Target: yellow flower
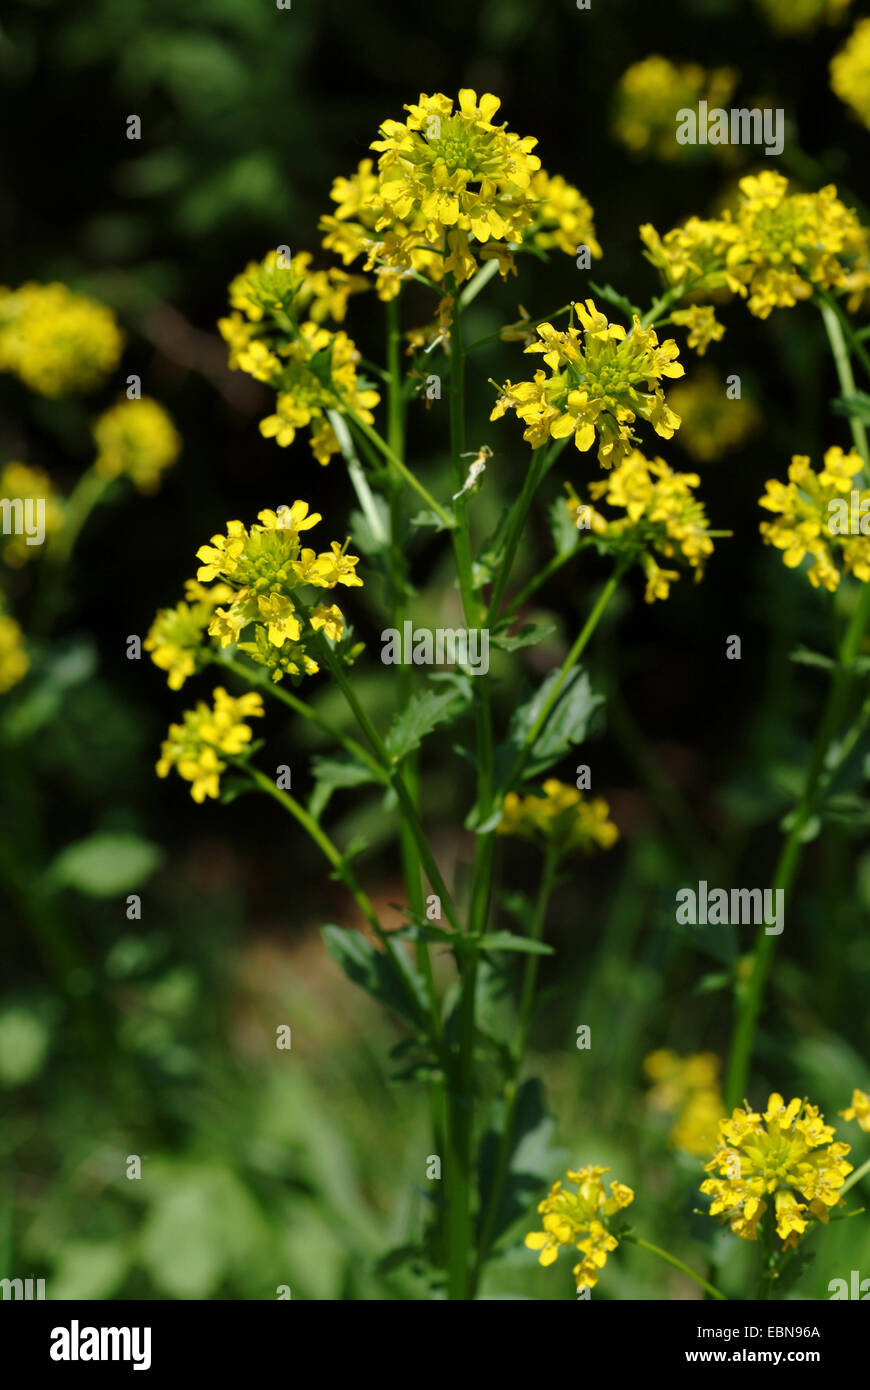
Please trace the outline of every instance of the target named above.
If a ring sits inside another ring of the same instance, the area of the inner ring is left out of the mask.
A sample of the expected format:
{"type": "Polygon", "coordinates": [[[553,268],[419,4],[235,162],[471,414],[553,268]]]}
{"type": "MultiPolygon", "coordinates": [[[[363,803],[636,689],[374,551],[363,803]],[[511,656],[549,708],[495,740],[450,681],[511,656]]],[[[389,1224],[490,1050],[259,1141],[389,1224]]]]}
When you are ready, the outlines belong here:
{"type": "Polygon", "coordinates": [[[527,235],[535,245],[545,250],[555,247],[575,257],[580,246],[587,246],[594,258],[603,254],[595,235],[594,218],[592,207],[582,193],[559,175],[551,176],[541,168],[532,178],[530,188],[536,203],[534,222],[527,235]]]}
{"type": "Polygon", "coordinates": [[[767,170],[741,179],[736,210],[726,208],[719,218],[704,220],[693,217],[661,238],[649,223],[639,229],[650,260],[660,271],[666,284],[683,295],[725,290],[747,299],[750,312],[763,320],[776,307],[790,307],[812,295],[814,289],[846,288],[853,267],[867,263],[868,236],[855,214],[838,199],[835,186],[829,185],[814,193],[788,193],[788,179],[776,172],[767,170]]]}
{"type": "Polygon", "coordinates": [[[759,505],[777,515],[774,521],[761,523],[759,529],[765,541],[783,552],[783,560],[787,567],[796,568],[808,555],[812,561],[806,575],[814,587],[822,585],[830,591],[837,590],[842,574],[850,573],[863,582],[870,582],[870,535],[860,533],[870,511],[870,490],[860,491],[854,487],[853,479],[863,468],[862,459],[854,449],[847,454],[838,446],[825,452],[823,468],[815,473],[807,456],[793,456],[788,472],[788,484],[769,479],[759,505]]]}
{"type": "Polygon", "coordinates": [[[216,605],[229,601],[233,596],[233,591],[227,584],[216,584],[209,589],[194,580],[188,580],[185,587],[185,600],[172,608],[159,610],[143,644],[144,649],[151,653],[151,659],[158,668],[168,673],[168,686],[177,691],[199,667],[205,648],[205,631],[211,620],[216,605]]]}
{"type": "Polygon", "coordinates": [[[60,283],[41,284],[29,282],[14,290],[0,288],[0,370],[14,373],[32,390],[48,397],[95,391],[118,365],[123,345],[123,336],[112,311],[88,297],[76,294],[60,283]]]}
{"type": "Polygon", "coordinates": [[[0,694],[3,694],[24,678],[29,668],[30,662],[25,648],[22,630],[17,621],[3,611],[3,599],[0,595],[0,694]]]}
{"type": "Polygon", "coordinates": [[[610,1197],[606,1193],[603,1176],[610,1169],[591,1166],[577,1171],[568,1170],[567,1179],[578,1189],[573,1192],[563,1187],[562,1181],[555,1181],[548,1196],[538,1205],[538,1212],[543,1215],[543,1231],[529,1232],[524,1239],[526,1247],[539,1253],[539,1264],[549,1266],[556,1260],[560,1247],[576,1246],[584,1258],[573,1268],[577,1289],[594,1287],[610,1253],[617,1248],[618,1242],[608,1229],[609,1219],[634,1201],[634,1191],[617,1181],[610,1182],[610,1197]]]}
{"type": "Polygon", "coordinates": [[[634,437],[631,427],[638,416],[648,421],[662,438],[670,438],[679,426],[679,417],[667,406],[659,380],[683,376],[684,368],[677,362],[678,348],[672,339],[660,344],[654,329],[643,329],[636,317],[629,335],[621,325],[611,324],[591,300],[573,306],[583,330],[571,326],[562,333],[546,322],[537,327],[538,340],[524,350],[528,353],[541,353],[550,374],[538,370],[532,382],[506,383],[490,417],[497,420],[511,408],[526,426],[524,438],[536,449],[550,438],[564,438],[573,434],[576,448],[586,453],[598,438],[598,461],[607,469],[630,454],[634,437]]]}
{"type": "MultiPolygon", "coordinates": [[[[696,107],[702,99],[711,107],[726,107],[739,77],[737,72],[728,68],[718,68],[709,72],[697,64],[675,64],[660,55],[652,55],[628,68],[619,81],[614,102],[613,133],[620,142],[636,154],[651,154],[664,161],[682,159],[698,152],[698,148],[678,144],[676,138],[676,114],[683,108],[696,107]]],[[[727,147],[707,146],[700,149],[702,154],[709,150],[727,158],[727,147]]]]}
{"type": "Polygon", "coordinates": [[[719,1123],[718,1148],[704,1169],[720,1175],[703,1181],[700,1190],[713,1198],[709,1213],[728,1222],[732,1231],[743,1239],[756,1240],[758,1224],[770,1207],[768,1198],[775,1197],[771,1217],[785,1249],[793,1246],[813,1218],[827,1223],[828,1208],[841,1204],[839,1191],[852,1167],[845,1158],[851,1147],[834,1141],[835,1130],[825,1123],[817,1107],[796,1097],[787,1106],[779,1093],[771,1093],[766,1111],[760,1114],[739,1107],[719,1123]]]}
{"type": "Polygon", "coordinates": [[[693,458],[702,463],[709,463],[741,444],[757,428],[760,421],[759,412],[750,400],[728,397],[721,377],[712,370],[706,368],[697,371],[692,377],[675,385],[670,396],[671,403],[681,418],[679,442],[693,458]]]}
{"type": "Polygon", "coordinates": [[[644,1059],[644,1070],[653,1083],[646,1100],[653,1109],[676,1114],[676,1119],[670,1134],[670,1142],[674,1148],[695,1156],[708,1157],[716,1146],[719,1120],[724,1116],[724,1105],[719,1086],[720,1061],[714,1053],[701,1053],[682,1058],[670,1050],[660,1049],[644,1059]]]}
{"type": "Polygon", "coordinates": [[[199,804],[208,797],[217,799],[220,788],[220,775],[228,765],[217,755],[239,756],[252,740],[252,730],[245,721],[251,717],[263,715],[262,696],[252,691],[236,699],[230,697],[222,686],[214,690],[212,708],[200,700],[194,710],[184,711],[183,723],[170,725],[168,737],[162,744],[161,756],[156,766],[158,777],[166,777],[174,766],[182,778],[191,783],[191,797],[199,804]]]}
{"type": "Polygon", "coordinates": [[[857,1120],[862,1130],[870,1132],[870,1095],[856,1088],[853,1092],[850,1107],[838,1113],[847,1121],[857,1120]]]}
{"type": "Polygon", "coordinates": [[[229,606],[214,609],[207,631],[223,648],[238,643],[247,628],[253,625],[252,640],[239,644],[254,660],[269,666],[275,681],[287,674],[295,677],[318,672],[318,664],[306,648],[320,631],[339,644],[345,632],[344,618],[337,605],[311,605],[304,592],[306,586],[330,590],[339,584],[360,588],[364,581],[354,572],[360,558],[349,554],[339,542],[332,542],[329,550],[320,553],[301,545],[301,535],[322,520],[319,513],[309,514],[308,503],[298,500],[290,506],[262,510],[249,530],[239,520],[228,522],[226,535],[216,535],[196,552],[201,562],[196,579],[207,582],[217,579],[224,580],[229,606]]]}
{"type": "Polygon", "coordinates": [[[803,34],[811,32],[823,23],[832,24],[839,22],[852,0],[756,0],[774,31],[785,34],[803,34]]]}
{"type": "Polygon", "coordinates": [[[98,474],[108,480],[127,475],[141,493],[152,494],[158,489],[163,473],[175,463],[181,448],[181,440],[168,414],[162,406],[148,397],[132,400],[124,399],[98,417],[92,429],[98,450],[95,467],[98,474]]]}
{"type": "MultiPolygon", "coordinates": [[[[14,506],[18,500],[22,503],[22,518],[26,526],[28,519],[27,503],[44,504],[42,519],[46,538],[60,529],[63,522],[63,503],[47,473],[18,462],[10,462],[0,472],[0,501],[7,500],[14,506]]],[[[26,532],[0,534],[3,561],[11,567],[18,568],[40,553],[41,545],[29,544],[26,532]]],[[[40,520],[35,506],[30,518],[35,525],[40,520]]]]}
{"type": "Polygon", "coordinates": [[[509,792],[503,801],[502,816],[496,831],[502,835],[514,835],[531,840],[543,848],[552,847],[560,857],[581,849],[585,853],[612,847],[620,836],[616,825],[609,819],[609,804],[600,797],[588,800],[575,788],[550,777],[543,784],[543,795],[530,795],[521,798],[516,792],[509,792]]]}
{"type": "Polygon", "coordinates": [[[701,481],[696,473],[676,473],[660,458],[649,461],[638,450],[632,450],[619,466],[604,478],[590,483],[588,490],[593,499],[603,498],[609,506],[624,510],[625,516],[615,519],[605,518],[582,503],[573,488],[568,484],[567,511],[579,521],[594,519],[591,528],[597,545],[607,551],[628,556],[641,564],[647,577],[646,602],[668,598],[670,584],[679,578],[678,571],[661,568],[652,553],[653,549],[667,559],[676,559],[688,565],[699,581],[713,548],[704,506],[692,493],[701,481]]]}
{"type": "Polygon", "coordinates": [[[830,61],[831,88],[839,98],[851,107],[866,127],[870,128],[870,19],[865,18],[858,21],[845,45],[830,61]]]}
{"type": "Polygon", "coordinates": [[[703,356],[711,342],[721,341],[726,328],[716,320],[714,307],[694,304],[685,309],[673,311],[671,318],[674,323],[688,328],[688,346],[697,351],[699,356],[703,356]]]}

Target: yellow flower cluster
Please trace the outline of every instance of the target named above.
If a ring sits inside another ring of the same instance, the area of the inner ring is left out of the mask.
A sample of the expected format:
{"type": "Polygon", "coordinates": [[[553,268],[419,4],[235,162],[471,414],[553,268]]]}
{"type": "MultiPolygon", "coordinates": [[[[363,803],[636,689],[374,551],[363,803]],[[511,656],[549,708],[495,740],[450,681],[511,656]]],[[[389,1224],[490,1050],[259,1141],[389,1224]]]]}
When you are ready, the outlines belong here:
{"type": "Polygon", "coordinates": [[[714,1053],[699,1053],[683,1058],[668,1049],[659,1049],[644,1059],[644,1071],[653,1084],[646,1098],[650,1106],[659,1111],[676,1114],[676,1120],[670,1134],[670,1141],[674,1148],[695,1156],[708,1157],[716,1145],[719,1122],[725,1112],[719,1081],[720,1062],[714,1053]]]}
{"type": "Polygon", "coordinates": [[[748,399],[739,398],[731,399],[727,396],[721,379],[713,370],[700,369],[692,378],[676,384],[671,393],[670,402],[681,418],[679,442],[696,461],[704,463],[711,462],[744,442],[760,423],[760,415],[755,405],[748,399]]]}
{"type": "Polygon", "coordinates": [[[372,146],[379,160],[364,159],[353,176],[335,180],[331,194],[336,211],[320,220],[324,247],[341,257],[345,266],[364,254],[366,270],[375,270],[379,297],[386,300],[397,295],[402,279],[419,274],[438,284],[452,276],[457,284],[470,279],[482,261],[496,259],[504,276],[513,268],[512,250],[525,242],[546,250],[554,246],[573,255],[585,244],[593,255],[601,255],[595,235],[592,209],[581,193],[562,178],[549,176],[533,152],[537,140],[516,135],[494,120],[501,103],[495,96],[462,89],[456,102],[443,94],[421,95],[418,103],[406,105],[406,121],[385,120],[372,146]]]}
{"type": "Polygon", "coordinates": [[[610,1217],[630,1205],[635,1196],[632,1189],[616,1181],[610,1182],[610,1196],[606,1192],[603,1176],[610,1169],[590,1166],[577,1171],[567,1171],[567,1180],[576,1186],[576,1193],[564,1188],[561,1181],[556,1181],[548,1195],[538,1206],[538,1212],[543,1215],[543,1231],[529,1232],[524,1239],[526,1247],[539,1253],[540,1265],[549,1266],[556,1260],[560,1247],[576,1247],[583,1257],[573,1268],[577,1289],[594,1287],[610,1253],[617,1248],[618,1242],[608,1229],[610,1217]]]}
{"type": "Polygon", "coordinates": [[[324,317],[343,320],[349,295],[366,287],[366,281],[335,268],[326,271],[310,272],[311,254],[301,253],[291,259],[274,250],[260,263],[252,263],[230,284],[231,315],[217,324],[229,347],[229,365],[274,388],[277,394],[275,412],[260,422],[261,433],[284,447],[292,443],[299,428],[311,428],[311,450],[322,465],[341,449],[328,417],[330,411],[352,414],[369,425],[373,422],[372,408],[379,403],[379,394],[357,378],[359,354],[352,340],[343,331],[333,332],[321,325],[324,317]]]}
{"type": "MultiPolygon", "coordinates": [[[[48,474],[19,462],[9,462],[0,472],[0,499],[7,499],[13,503],[18,499],[22,502],[43,500],[44,504],[44,529],[46,538],[60,529],[63,519],[63,503],[48,474]]],[[[3,562],[16,569],[40,553],[40,546],[28,545],[26,535],[11,533],[7,536],[0,535],[3,562]]]]}
{"type": "Polygon", "coordinates": [[[834,1141],[835,1129],[825,1123],[817,1107],[795,1097],[787,1106],[779,1093],[771,1093],[765,1113],[757,1113],[739,1107],[719,1124],[718,1147],[704,1171],[720,1174],[702,1181],[700,1190],[713,1198],[709,1214],[728,1222],[731,1231],[746,1240],[757,1240],[758,1225],[771,1205],[768,1199],[773,1198],[771,1218],[785,1249],[795,1245],[812,1218],[828,1222],[828,1209],[842,1202],[838,1192],[853,1166],[845,1160],[851,1146],[834,1141]]]}
{"type": "Polygon", "coordinates": [[[4,613],[2,596],[0,596],[0,694],[3,694],[24,678],[29,668],[29,660],[25,647],[21,628],[15,619],[4,613]]]}
{"type": "Polygon", "coordinates": [[[307,588],[332,589],[338,585],[361,586],[363,581],[354,573],[359,558],[346,553],[346,547],[332,541],[329,551],[319,553],[301,546],[300,535],[321,521],[321,514],[308,514],[308,504],[297,499],[291,507],[260,511],[257,522],[249,530],[239,521],[228,522],[226,535],[216,535],[196,553],[201,562],[196,580],[206,583],[219,579],[233,591],[229,606],[216,608],[208,626],[208,634],[217,639],[222,648],[237,643],[245,630],[253,625],[253,640],[239,644],[254,660],[270,668],[273,680],[280,681],[286,673],[296,678],[320,670],[306,645],[319,632],[338,644],[344,633],[344,618],[337,605],[311,604],[306,598],[307,588]]]}
{"type": "Polygon", "coordinates": [[[219,687],[214,690],[212,707],[202,701],[198,702],[196,709],[183,712],[183,723],[170,725],[168,737],[162,744],[161,756],[156,766],[158,776],[165,779],[174,766],[182,778],[191,783],[191,796],[195,802],[202,803],[207,797],[218,798],[220,788],[220,775],[228,766],[218,755],[239,756],[252,740],[252,730],[245,721],[250,717],[263,715],[262,697],[257,692],[249,692],[236,699],[228,695],[225,689],[219,687]]]}
{"type": "Polygon", "coordinates": [[[711,149],[723,155],[731,153],[728,146],[692,147],[678,144],[675,137],[677,112],[684,108],[695,107],[704,99],[710,107],[727,107],[738,77],[737,71],[729,68],[719,68],[708,71],[698,64],[675,64],[660,55],[652,55],[628,68],[621,78],[616,89],[612,127],[615,138],[636,154],[651,154],[665,162],[686,157],[699,149],[703,152],[711,149]]]}
{"type": "Polygon", "coordinates": [[[94,424],[93,433],[98,451],[94,466],[99,476],[107,480],[127,475],[142,494],[153,494],[159,487],[163,473],[175,463],[181,448],[181,440],[167,411],[152,398],[143,397],[134,400],[123,399],[99,416],[94,424]]]}
{"type": "Polygon", "coordinates": [[[856,1088],[853,1091],[850,1107],[838,1113],[847,1121],[857,1121],[862,1130],[870,1133],[870,1095],[856,1088]]]}
{"type": "Polygon", "coordinates": [[[725,290],[747,299],[751,314],[765,319],[775,307],[790,307],[810,297],[815,289],[845,288],[853,266],[866,263],[868,238],[856,215],[837,198],[836,188],[831,184],[814,193],[788,193],[788,180],[777,172],[767,171],[740,179],[737,209],[726,208],[719,218],[705,220],[694,217],[661,237],[649,223],[639,229],[650,261],[659,269],[667,285],[683,295],[725,290]]]}
{"type": "Polygon", "coordinates": [[[867,520],[870,510],[870,490],[860,491],[854,488],[854,478],[862,469],[862,460],[854,449],[847,455],[839,446],[826,450],[823,467],[815,473],[807,456],[793,456],[788,472],[788,483],[770,479],[759,505],[776,515],[776,520],[761,523],[760,531],[765,541],[783,552],[783,562],[790,568],[796,568],[807,555],[813,560],[806,575],[814,587],[822,585],[831,592],[837,589],[842,575],[850,573],[863,582],[870,582],[870,537],[867,520]]]}
{"type": "Polygon", "coordinates": [[[561,439],[573,434],[576,448],[585,453],[598,438],[598,460],[606,469],[625,458],[632,450],[634,436],[631,428],[637,417],[647,420],[662,438],[671,438],[681,421],[666,403],[659,381],[682,376],[685,370],[677,360],[679,348],[671,338],[660,344],[654,329],[643,329],[635,316],[630,334],[621,325],[611,324],[590,299],[573,307],[582,329],[572,326],[560,332],[547,322],[537,326],[538,340],[525,348],[526,353],[541,353],[549,372],[537,371],[532,382],[506,383],[490,417],[493,421],[512,409],[525,425],[524,439],[537,449],[550,438],[561,439]]]}
{"type": "Polygon", "coordinates": [[[830,65],[831,87],[835,94],[844,102],[852,108],[866,127],[870,128],[870,19],[865,18],[858,21],[845,45],[833,58],[830,65]]]}
{"type": "Polygon", "coordinates": [[[579,850],[590,853],[597,849],[608,849],[619,839],[618,827],[609,819],[609,805],[603,798],[586,799],[578,789],[550,777],[543,784],[543,795],[532,794],[521,798],[517,793],[511,792],[505,797],[497,833],[504,835],[512,835],[531,840],[543,848],[552,848],[560,857],[579,850]]]}
{"type": "Polygon", "coordinates": [[[694,570],[696,582],[702,577],[705,563],[714,550],[704,506],[692,493],[701,481],[696,473],[675,473],[660,457],[650,461],[634,449],[616,470],[603,479],[589,484],[590,496],[624,510],[624,517],[609,519],[581,500],[569,484],[566,507],[580,529],[590,530],[601,548],[629,554],[642,565],[647,579],[645,598],[648,603],[669,597],[670,584],[680,578],[677,571],[660,567],[652,553],[653,549],[669,560],[678,559],[694,570]]]}
{"type": "Polygon", "coordinates": [[[74,293],[61,283],[40,284],[29,282],[13,290],[0,287],[0,371],[15,373],[29,389],[48,397],[96,390],[118,365],[123,345],[123,336],[112,311],[88,297],[74,293]]]}
{"type": "Polygon", "coordinates": [[[185,599],[173,608],[159,610],[143,644],[156,666],[168,673],[168,686],[174,690],[179,690],[187,679],[199,669],[205,656],[205,634],[217,605],[229,602],[234,598],[234,590],[222,582],[207,587],[194,580],[187,580],[185,587],[185,599]]]}
{"type": "Polygon", "coordinates": [[[841,20],[852,0],[756,0],[774,30],[784,34],[800,34],[809,33],[823,23],[834,24],[841,20]]]}

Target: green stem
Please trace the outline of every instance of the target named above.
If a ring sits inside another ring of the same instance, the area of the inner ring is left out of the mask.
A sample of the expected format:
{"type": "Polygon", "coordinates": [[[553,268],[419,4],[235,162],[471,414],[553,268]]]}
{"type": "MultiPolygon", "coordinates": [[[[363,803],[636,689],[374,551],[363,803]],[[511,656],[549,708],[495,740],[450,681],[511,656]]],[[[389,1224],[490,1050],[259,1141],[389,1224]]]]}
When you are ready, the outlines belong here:
{"type": "Polygon", "coordinates": [[[340,411],[330,410],[327,415],[340,446],[351,482],[374,539],[380,544],[385,544],[388,538],[364,470],[356,452],[352,435],[340,411]]]}
{"type": "MultiPolygon", "coordinates": [[[[526,958],[521,989],[516,1036],[510,1055],[509,1066],[504,1088],[505,1112],[490,1195],[483,1214],[478,1237],[473,1289],[476,1285],[492,1244],[494,1225],[498,1215],[510,1166],[519,1090],[518,1076],[525,1055],[533,1012],[539,962],[538,954],[531,954],[526,958]]],[[[535,941],[541,941],[558,866],[558,856],[551,847],[546,852],[529,937],[535,941]]]]}
{"type": "MultiPolygon", "coordinates": [[[[822,298],[819,302],[819,307],[826,330],[836,367],[842,395],[847,397],[856,395],[856,387],[849,354],[840,319],[830,299],[822,298]]],[[[870,455],[866,430],[863,422],[854,415],[849,415],[849,421],[854,443],[864,462],[865,469],[870,469],[870,455]]]]}
{"type": "Polygon", "coordinates": [[[870,1157],[863,1164],[852,1172],[838,1191],[841,1198],[854,1186],[870,1173],[870,1157]]]}
{"type": "Polygon", "coordinates": [[[663,1249],[632,1234],[626,1233],[619,1238],[624,1242],[632,1244],[649,1252],[676,1268],[699,1284],[712,1298],[721,1301],[727,1301],[726,1296],[714,1286],[700,1276],[687,1265],[663,1249]]]}
{"type": "Polygon", "coordinates": [[[376,430],[354,412],[350,407],[343,403],[343,412],[363,435],[369,440],[395,471],[421,498],[438,517],[445,527],[452,530],[455,524],[455,518],[439,504],[414,474],[382,438],[376,430]]]}

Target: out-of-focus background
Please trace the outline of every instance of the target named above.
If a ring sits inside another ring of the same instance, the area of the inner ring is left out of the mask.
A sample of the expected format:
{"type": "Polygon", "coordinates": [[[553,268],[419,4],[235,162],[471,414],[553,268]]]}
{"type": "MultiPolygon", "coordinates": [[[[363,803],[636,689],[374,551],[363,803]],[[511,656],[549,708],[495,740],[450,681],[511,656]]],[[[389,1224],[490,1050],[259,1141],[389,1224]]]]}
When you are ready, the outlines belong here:
{"type": "MultiPolygon", "coordinates": [[[[571,0],[443,0],[435,6],[297,0],[285,11],[264,0],[7,1],[0,29],[5,174],[0,216],[3,284],[59,280],[114,307],[129,337],[121,369],[98,398],[47,400],[0,374],[0,457],[46,469],[65,493],[91,460],[90,422],[134,372],[173,415],[184,449],[158,494],[95,509],[73,557],[48,674],[0,702],[0,778],[3,995],[0,1010],[0,1276],[46,1276],[50,1298],[272,1298],[281,1284],[299,1298],[392,1298],[419,1292],[413,1269],[378,1266],[379,1256],[412,1234],[426,1204],[427,1102],[422,1090],[387,1080],[399,1032],[337,971],[317,933],[326,921],[356,922],[350,899],[276,809],[259,798],[196,808],[181,781],[158,782],[153,765],[166,726],[204,685],[173,694],[151,662],[126,660],[127,636],[146,633],[157,608],[177,602],[199,546],[229,519],[304,497],[343,536],[353,504],[341,462],[321,469],[302,438],[285,451],[258,433],[268,393],[227,366],[216,327],[231,276],[278,244],[315,252],[333,178],[353,172],[381,123],[423,92],[494,91],[512,131],[537,136],[544,167],[576,184],[592,203],[604,258],[586,273],[558,251],[475,301],[468,337],[588,294],[590,278],[647,305],[658,287],[637,232],[717,208],[742,173],[774,166],[812,188],[835,181],[848,205],[862,207],[868,132],[828,88],[828,63],[865,7],[853,3],[837,24],[813,23],[813,0],[676,0],[668,6],[597,0],[584,12],[571,0]],[[615,131],[622,74],[653,54],[733,71],[737,104],[783,107],[788,139],[779,161],[748,148],[662,160],[654,148],[630,150],[615,131]],[[129,864],[99,849],[102,836],[125,837],[129,864]],[[126,919],[127,888],[142,895],[142,921],[126,919]],[[278,1023],[292,1026],[292,1053],[275,1050],[278,1023]],[[126,1178],[130,1155],[142,1157],[142,1180],[126,1178]],[[128,116],[141,118],[141,140],[126,139],[128,116]]],[[[669,1145],[670,1120],[648,1105],[642,1059],[655,1049],[723,1054],[731,1024],[728,973],[751,940],[727,928],[699,936],[674,925],[674,890],[684,883],[766,886],[823,693],[822,674],[788,660],[796,644],[828,650],[828,601],[759,541],[757,497],[795,454],[847,443],[847,426],[828,407],[837,389],[818,319],[808,307],[776,312],[763,324],[736,304],[722,312],[728,334],[703,360],[684,350],[689,382],[739,373],[755,429],[710,460],[723,428],[696,392],[698,420],[661,450],[674,466],[701,472],[701,496],[722,539],[701,588],[683,578],[667,602],[647,606],[635,575],[595,639],[589,666],[610,695],[607,724],[583,753],[623,835],[614,852],[572,865],[556,896],[533,1052],[558,1127],[539,1127],[541,1195],[561,1166],[603,1161],[636,1190],[635,1226],[690,1258],[709,1247],[711,1222],[695,1214],[701,1161],[669,1145]],[[573,1045],[579,1023],[592,1026],[591,1052],[573,1045]],[[742,637],[742,661],[724,659],[730,634],[742,637]]],[[[832,1115],[869,1076],[870,854],[843,830],[808,855],[762,1021],[751,1100],[773,1088],[810,1097],[832,1115]]],[[[493,449],[476,515],[491,523],[520,486],[529,453],[512,418],[490,426],[491,378],[520,377],[519,346],[495,343],[470,363],[471,443],[493,449]]],[[[607,568],[587,556],[539,596],[558,628],[547,644],[500,663],[496,707],[504,722],[526,683],[557,663],[607,568]]],[[[391,814],[366,789],[338,792],[329,811],[336,840],[368,839],[359,869],[379,906],[402,901],[391,814]]],[[[462,826],[472,786],[451,760],[449,735],[424,763],[424,814],[445,872],[460,879],[472,845],[462,826]]],[[[825,1298],[828,1279],[870,1267],[870,1231],[858,1220],[821,1234],[801,1294],[825,1298]]],[[[695,1297],[695,1286],[623,1249],[596,1297],[695,1297]]],[[[352,592],[355,624],[371,648],[355,674],[366,699],[387,713],[397,695],[377,657],[379,585],[352,592]]],[[[412,548],[420,623],[455,611],[446,548],[417,535],[412,548]]],[[[429,481],[445,480],[446,407],[411,404],[409,457],[429,481]]],[[[570,1271],[541,1271],[526,1251],[497,1267],[489,1292],[570,1298],[570,1271]]],[[[345,326],[368,359],[383,360],[383,308],[371,294],[354,300],[345,326]]],[[[270,746],[299,768],[318,743],[306,728],[270,714],[270,746]]],[[[741,1292],[742,1243],[718,1234],[712,1246],[732,1292],[741,1292]]],[[[26,632],[34,565],[1,581],[26,632]]],[[[530,888],[535,853],[514,850],[500,873],[504,889],[530,888]]],[[[552,553],[545,510],[539,511],[518,579],[552,553]]],[[[566,450],[549,493],[589,476],[589,462],[566,450]]],[[[424,290],[402,293],[406,329],[430,314],[424,290]]],[[[340,717],[334,692],[314,684],[322,709],[340,717]]]]}

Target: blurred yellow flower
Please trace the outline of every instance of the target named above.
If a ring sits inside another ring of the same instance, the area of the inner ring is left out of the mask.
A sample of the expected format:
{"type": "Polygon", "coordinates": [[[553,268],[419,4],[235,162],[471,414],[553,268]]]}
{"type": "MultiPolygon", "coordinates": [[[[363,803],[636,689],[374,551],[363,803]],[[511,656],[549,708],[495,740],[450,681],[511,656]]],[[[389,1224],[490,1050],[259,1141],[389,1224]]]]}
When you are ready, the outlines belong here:
{"type": "Polygon", "coordinates": [[[157,402],[147,397],[132,400],[124,399],[98,417],[92,428],[98,450],[95,466],[97,473],[107,480],[127,475],[142,494],[152,494],[158,489],[163,473],[174,464],[181,450],[181,440],[167,411],[157,402]]]}
{"type": "Polygon", "coordinates": [[[609,805],[603,798],[586,799],[580,791],[551,777],[543,783],[543,795],[532,794],[522,797],[512,791],[505,797],[497,833],[530,839],[542,848],[550,848],[561,857],[579,850],[587,853],[612,847],[620,837],[617,827],[609,818],[609,805]]]}
{"type": "Polygon", "coordinates": [[[709,71],[696,63],[676,64],[660,55],[652,55],[628,68],[621,77],[614,96],[612,126],[615,138],[635,154],[650,154],[664,162],[684,158],[699,150],[703,153],[713,152],[727,159],[731,153],[728,146],[709,146],[693,147],[676,143],[676,115],[681,109],[695,107],[704,99],[710,108],[727,106],[740,74],[730,68],[717,68],[709,71]]]}
{"type": "Polygon", "coordinates": [[[73,292],[61,283],[40,284],[29,282],[14,290],[0,288],[0,370],[14,373],[32,390],[48,397],[95,391],[118,365],[124,340],[113,311],[92,299],[73,292]]]}
{"type": "Polygon", "coordinates": [[[830,65],[831,88],[841,100],[851,107],[865,126],[870,128],[870,19],[865,18],[858,21],[845,45],[833,58],[830,65]]]}
{"type": "Polygon", "coordinates": [[[681,419],[679,442],[693,458],[702,463],[709,463],[743,443],[760,424],[760,414],[753,402],[742,397],[732,399],[727,395],[724,382],[712,369],[702,369],[674,387],[669,398],[681,419]]]}

